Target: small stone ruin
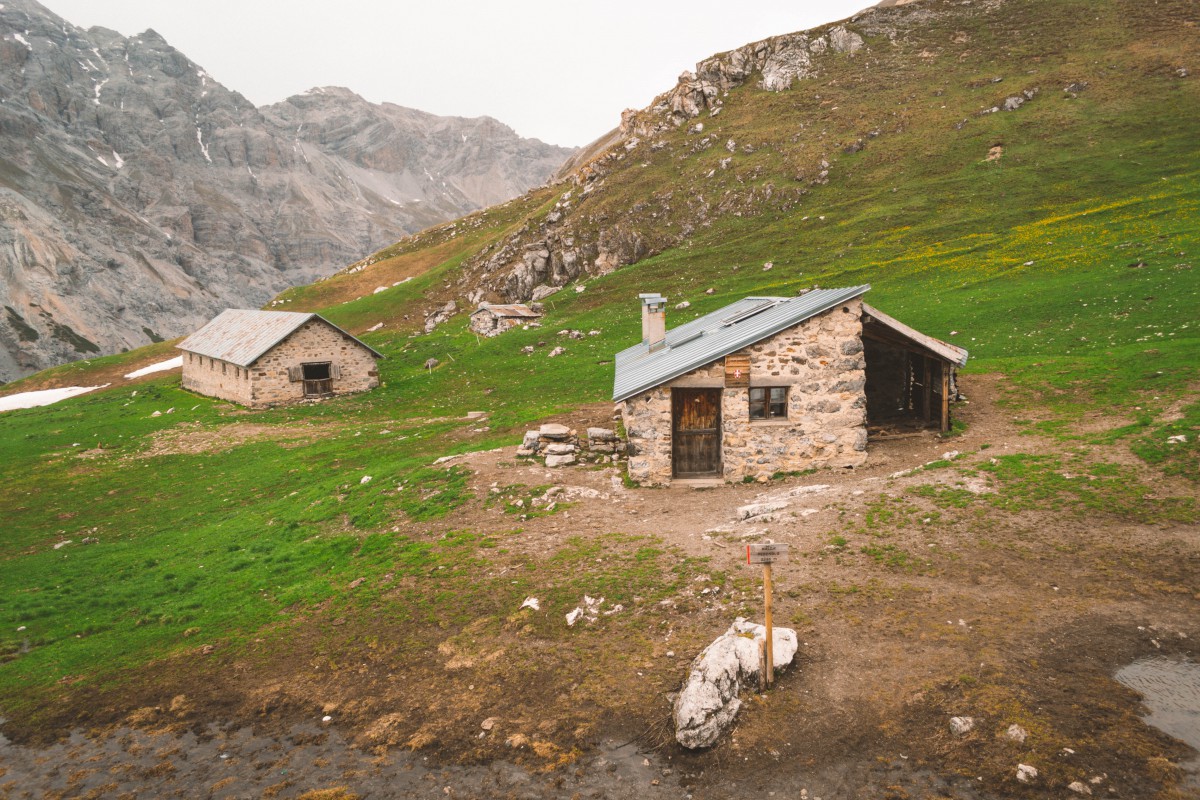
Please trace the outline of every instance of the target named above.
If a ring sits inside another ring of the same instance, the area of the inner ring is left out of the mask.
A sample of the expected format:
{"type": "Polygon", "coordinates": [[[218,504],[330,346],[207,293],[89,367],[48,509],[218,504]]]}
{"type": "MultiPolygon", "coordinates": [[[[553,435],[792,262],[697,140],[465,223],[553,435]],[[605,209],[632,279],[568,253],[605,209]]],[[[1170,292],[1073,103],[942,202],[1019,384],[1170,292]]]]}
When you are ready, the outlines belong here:
{"type": "Polygon", "coordinates": [[[577,431],[560,424],[548,423],[535,430],[527,431],[523,441],[515,454],[520,458],[542,458],[547,467],[554,468],[581,462],[588,463],[616,463],[625,453],[625,445],[613,430],[595,427],[587,427],[585,437],[579,438],[577,431]]]}

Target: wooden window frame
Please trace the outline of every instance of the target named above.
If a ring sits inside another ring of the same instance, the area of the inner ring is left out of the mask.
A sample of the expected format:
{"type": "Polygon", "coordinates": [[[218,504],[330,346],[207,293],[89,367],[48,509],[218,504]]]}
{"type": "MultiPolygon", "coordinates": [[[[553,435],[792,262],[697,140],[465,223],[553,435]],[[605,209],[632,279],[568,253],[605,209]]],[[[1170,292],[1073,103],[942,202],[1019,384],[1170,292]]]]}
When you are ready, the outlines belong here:
{"type": "Polygon", "coordinates": [[[788,392],[789,386],[757,386],[748,388],[748,413],[750,421],[784,420],[788,418],[788,392]],[[756,402],[761,403],[762,410],[759,415],[754,414],[756,402]],[[779,400],[775,399],[776,392],[783,394],[779,400]],[[755,398],[755,393],[760,393],[759,398],[755,398]]]}

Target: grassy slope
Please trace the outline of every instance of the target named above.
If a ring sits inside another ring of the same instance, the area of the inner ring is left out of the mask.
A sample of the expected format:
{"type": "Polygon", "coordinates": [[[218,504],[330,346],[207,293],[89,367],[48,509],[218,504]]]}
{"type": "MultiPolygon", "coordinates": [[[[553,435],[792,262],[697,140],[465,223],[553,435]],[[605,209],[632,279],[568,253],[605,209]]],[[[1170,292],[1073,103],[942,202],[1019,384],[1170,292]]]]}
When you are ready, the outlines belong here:
{"type": "MultiPolygon", "coordinates": [[[[525,593],[540,592],[565,609],[578,595],[562,573],[608,582],[615,597],[668,592],[679,578],[664,553],[610,542],[603,569],[583,545],[556,555],[563,568],[509,582],[481,578],[486,566],[502,561],[502,536],[475,531],[453,540],[427,541],[419,524],[465,499],[453,475],[421,471],[438,455],[515,444],[522,429],[545,415],[609,397],[612,353],[637,338],[636,292],[654,289],[693,305],[672,319],[703,313],[748,293],[790,293],[808,285],[872,284],[871,303],[931,334],[969,347],[974,371],[1005,371],[1057,414],[1048,429],[1070,436],[1066,421],[1097,409],[1130,422],[1118,435],[1167,471],[1195,473],[1200,412],[1193,398],[1199,357],[1200,245],[1194,222],[1200,199],[1196,80],[1177,77],[1169,51],[1185,44],[1195,56],[1195,34],[1160,22],[1152,7],[1115,4],[1068,48],[1043,32],[1092,9],[1092,3],[1007,4],[1044,17],[1022,30],[976,26],[969,47],[949,48],[953,30],[933,27],[920,35],[941,45],[936,58],[919,58],[920,41],[895,51],[874,40],[882,82],[863,74],[861,58],[836,61],[821,79],[772,96],[748,86],[734,91],[709,129],[758,147],[721,171],[724,147],[687,156],[688,134],[672,132],[668,151],[635,153],[651,166],[612,174],[604,203],[625,203],[683,175],[691,182],[715,168],[713,184],[693,187],[706,197],[771,185],[781,200],[714,217],[679,247],[550,299],[546,327],[483,342],[467,332],[462,314],[427,337],[407,335],[447,292],[463,257],[546,210],[557,193],[544,191],[478,216],[465,234],[445,226],[382,254],[367,269],[286,294],[287,309],[316,308],[355,331],[388,323],[364,339],[386,354],[379,391],[327,404],[249,414],[179,390],[177,379],[157,377],[43,408],[0,415],[4,534],[0,553],[0,706],[6,715],[34,714],[67,678],[91,685],[202,641],[237,645],[331,601],[350,615],[386,613],[413,622],[416,648],[424,625],[458,628],[471,613],[503,619],[525,593]],[[227,449],[146,456],[151,445],[182,434],[230,436],[250,422],[267,438],[227,449]],[[410,583],[400,596],[342,593],[349,580],[399,571],[410,583]],[[975,111],[1032,86],[1041,93],[1017,112],[975,116],[975,111]],[[794,180],[823,154],[834,164],[827,187],[794,180]],[[561,327],[602,331],[599,336],[562,341],[567,354],[547,360],[561,327]],[[474,409],[491,411],[490,432],[470,433],[461,415],[474,409]],[[1170,39],[1160,49],[1124,39],[1139,26],[1170,39]],[[1158,411],[1183,398],[1183,420],[1156,422],[1158,411]],[[87,537],[101,544],[53,549],[55,541],[87,537]],[[1092,87],[1070,100],[1061,87],[1085,79],[1092,87]],[[1159,445],[1173,431],[1190,435],[1186,447],[1159,445]],[[836,147],[861,137],[867,148],[849,155],[836,147]],[[375,295],[372,290],[411,275],[420,277],[375,295]],[[997,143],[1005,149],[998,161],[984,160],[997,143]],[[432,356],[443,364],[430,373],[422,365],[432,356]]],[[[1158,9],[1163,19],[1187,14],[1177,2],[1158,9]]],[[[72,382],[86,382],[86,368],[66,366],[72,382]]],[[[138,352],[103,361],[136,361],[138,352]]]]}

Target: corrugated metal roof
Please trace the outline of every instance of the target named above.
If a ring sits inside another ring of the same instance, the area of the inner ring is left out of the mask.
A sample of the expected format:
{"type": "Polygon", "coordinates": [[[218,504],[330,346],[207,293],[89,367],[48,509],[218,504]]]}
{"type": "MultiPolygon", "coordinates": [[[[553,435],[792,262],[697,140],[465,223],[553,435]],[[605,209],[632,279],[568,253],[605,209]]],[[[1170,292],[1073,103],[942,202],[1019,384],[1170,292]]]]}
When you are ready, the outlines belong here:
{"type": "Polygon", "coordinates": [[[869,305],[864,302],[862,307],[864,314],[868,315],[880,323],[944,359],[960,366],[965,366],[969,351],[935,338],[925,335],[869,305]]]}
{"type": "Polygon", "coordinates": [[[178,344],[179,349],[247,368],[273,347],[310,320],[316,318],[362,345],[378,358],[383,358],[381,354],[340,328],[314,313],[307,313],[238,309],[227,309],[203,327],[178,344]]]}
{"type": "Polygon", "coordinates": [[[482,311],[486,311],[500,317],[539,318],[541,314],[522,304],[481,304],[479,308],[474,312],[472,312],[472,316],[482,311]]]}
{"type": "Polygon", "coordinates": [[[749,297],[667,331],[664,348],[651,353],[646,343],[640,343],[617,354],[615,358],[614,401],[624,400],[748,346],[861,295],[870,289],[869,285],[836,289],[817,289],[795,297],[749,297]]]}

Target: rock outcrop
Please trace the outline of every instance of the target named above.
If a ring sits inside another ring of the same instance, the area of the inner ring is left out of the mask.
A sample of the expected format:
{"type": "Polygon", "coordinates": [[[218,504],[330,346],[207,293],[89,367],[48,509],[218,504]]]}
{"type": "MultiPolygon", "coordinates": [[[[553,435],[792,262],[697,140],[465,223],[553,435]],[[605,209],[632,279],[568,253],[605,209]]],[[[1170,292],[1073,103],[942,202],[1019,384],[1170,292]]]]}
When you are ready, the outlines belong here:
{"type": "MultiPolygon", "coordinates": [[[[641,158],[666,146],[660,138],[664,133],[686,126],[704,115],[715,116],[721,111],[726,93],[752,79],[761,90],[776,92],[787,90],[798,81],[821,75],[823,59],[853,56],[865,47],[864,37],[847,23],[826,28],[776,37],[751,44],[700,62],[694,71],[683,72],[676,85],[644,110],[623,112],[620,126],[574,156],[556,177],[570,185],[541,220],[531,221],[500,245],[467,260],[459,285],[464,297],[472,304],[494,297],[507,302],[526,302],[551,289],[593,276],[606,274],[680,243],[708,218],[710,210],[701,196],[681,197],[677,202],[688,211],[678,226],[666,226],[659,213],[670,212],[670,196],[631,204],[616,215],[606,212],[589,217],[582,209],[590,207],[589,196],[604,190],[605,180],[628,158],[641,158]],[[659,210],[647,215],[651,205],[659,210]]],[[[696,152],[712,144],[700,119],[686,129],[697,136],[696,152]]]]}
{"type": "MultiPolygon", "coordinates": [[[[728,630],[701,652],[693,662],[687,679],[674,704],[674,715],[677,742],[690,749],[711,747],[731,727],[741,706],[739,696],[743,685],[759,683],[764,663],[762,653],[766,638],[766,627],[738,618],[728,630]]],[[[796,633],[793,629],[772,627],[772,661],[776,670],[791,664],[798,648],[796,633]]]]}
{"type": "Polygon", "coordinates": [[[392,105],[373,105],[345,89],[317,89],[261,110],[220,84],[151,29],[130,39],[98,26],[84,32],[32,0],[8,0],[0,6],[0,307],[0,381],[90,354],[115,352],[194,330],[224,306],[255,307],[288,286],[310,282],[410,233],[521,193],[544,182],[572,151],[523,138],[493,119],[442,118],[392,105]]]}

